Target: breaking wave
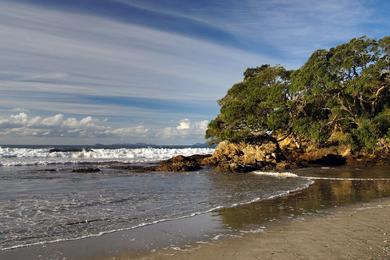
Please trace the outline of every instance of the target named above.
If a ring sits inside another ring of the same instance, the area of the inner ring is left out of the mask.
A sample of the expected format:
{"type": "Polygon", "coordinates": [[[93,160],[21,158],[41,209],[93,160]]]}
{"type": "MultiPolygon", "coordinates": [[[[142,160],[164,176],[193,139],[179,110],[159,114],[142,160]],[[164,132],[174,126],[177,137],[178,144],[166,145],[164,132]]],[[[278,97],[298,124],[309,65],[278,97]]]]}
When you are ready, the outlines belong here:
{"type": "Polygon", "coordinates": [[[109,149],[97,149],[74,151],[52,151],[48,148],[37,149],[35,148],[18,148],[0,147],[0,166],[7,166],[39,165],[58,164],[81,163],[113,162],[136,163],[145,163],[159,161],[171,158],[172,156],[179,155],[187,156],[197,154],[210,154],[215,150],[211,148],[131,148],[109,149]]]}

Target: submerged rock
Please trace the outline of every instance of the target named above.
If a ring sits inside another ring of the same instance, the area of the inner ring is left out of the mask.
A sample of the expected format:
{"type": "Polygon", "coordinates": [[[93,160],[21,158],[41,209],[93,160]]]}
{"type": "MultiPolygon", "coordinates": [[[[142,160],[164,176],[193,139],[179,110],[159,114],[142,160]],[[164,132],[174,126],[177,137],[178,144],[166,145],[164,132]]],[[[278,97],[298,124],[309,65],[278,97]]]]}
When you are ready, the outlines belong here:
{"type": "Polygon", "coordinates": [[[341,155],[335,154],[328,154],[318,159],[311,161],[309,163],[322,165],[337,166],[346,164],[346,158],[341,155]]]}
{"type": "Polygon", "coordinates": [[[87,168],[76,168],[72,170],[72,172],[77,173],[94,173],[102,171],[98,168],[95,168],[89,167],[87,168]]]}
{"type": "Polygon", "coordinates": [[[49,150],[49,153],[62,152],[84,152],[82,151],[90,152],[94,150],[87,148],[86,149],[82,148],[81,148],[53,148],[49,150]]]}
{"type": "Polygon", "coordinates": [[[155,164],[136,164],[128,163],[116,162],[114,163],[110,163],[107,167],[108,169],[121,170],[125,170],[131,172],[139,173],[146,172],[154,171],[155,167],[156,167],[155,164]]]}
{"type": "Polygon", "coordinates": [[[204,162],[204,159],[211,157],[211,155],[197,155],[187,156],[177,155],[179,156],[175,156],[169,160],[163,161],[152,170],[157,171],[165,171],[172,172],[172,171],[176,172],[193,171],[203,168],[201,167],[208,164],[204,162]]]}

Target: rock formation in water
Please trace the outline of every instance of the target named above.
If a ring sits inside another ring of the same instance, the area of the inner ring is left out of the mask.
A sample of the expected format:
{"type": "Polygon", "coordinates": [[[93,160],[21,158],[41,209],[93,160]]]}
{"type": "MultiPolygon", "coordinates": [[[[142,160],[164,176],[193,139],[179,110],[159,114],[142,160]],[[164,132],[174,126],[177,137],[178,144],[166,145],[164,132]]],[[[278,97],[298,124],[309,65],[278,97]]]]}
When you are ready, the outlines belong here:
{"type": "Polygon", "coordinates": [[[377,40],[365,37],[357,38],[331,49],[315,51],[302,67],[294,71],[278,66],[263,65],[259,67],[247,69],[242,82],[235,84],[219,102],[221,112],[208,126],[206,137],[212,143],[219,143],[213,156],[207,160],[210,164],[227,171],[247,171],[255,169],[278,169],[316,164],[325,165],[360,164],[386,163],[390,156],[390,36],[377,40]]]}
{"type": "Polygon", "coordinates": [[[168,171],[180,171],[197,170],[203,165],[216,166],[220,171],[243,172],[262,169],[275,169],[279,170],[310,165],[353,165],[387,163],[390,157],[390,35],[379,40],[361,37],[327,50],[316,50],[303,66],[296,70],[287,70],[281,66],[264,65],[245,70],[243,81],[235,84],[219,102],[221,112],[208,126],[206,137],[210,143],[218,144],[213,155],[207,158],[197,159],[180,156],[161,163],[155,170],[168,171]]]}

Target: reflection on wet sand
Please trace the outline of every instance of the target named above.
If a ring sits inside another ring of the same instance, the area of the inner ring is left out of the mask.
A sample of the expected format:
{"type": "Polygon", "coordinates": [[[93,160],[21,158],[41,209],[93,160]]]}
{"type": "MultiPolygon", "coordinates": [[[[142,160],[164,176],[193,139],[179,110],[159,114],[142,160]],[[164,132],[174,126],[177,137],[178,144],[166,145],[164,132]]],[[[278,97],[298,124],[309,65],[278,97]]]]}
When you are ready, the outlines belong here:
{"type": "MultiPolygon", "coordinates": [[[[61,258],[65,256],[69,259],[132,259],[152,254],[158,256],[159,253],[185,249],[213,242],[213,238],[239,234],[241,231],[260,230],[271,222],[278,226],[278,220],[283,220],[291,218],[300,219],[306,215],[322,214],[324,209],[351,204],[355,202],[365,202],[378,198],[390,196],[390,169],[382,167],[359,170],[346,168],[326,169],[304,169],[297,172],[298,175],[306,177],[313,176],[349,178],[355,178],[359,180],[317,180],[308,188],[285,196],[230,208],[221,209],[192,217],[163,222],[136,229],[112,233],[100,237],[35,246],[0,252],[0,259],[34,259],[39,257],[43,259],[61,258]],[[389,178],[389,180],[369,180],[372,178],[389,178]]],[[[308,181],[300,178],[295,178],[275,183],[271,177],[261,177],[254,175],[223,176],[210,174],[210,185],[215,185],[213,190],[221,192],[228,189],[226,196],[236,193],[240,196],[248,196],[245,192],[245,185],[259,186],[259,179],[264,187],[264,193],[272,184],[282,188],[288,183],[308,181]]]]}
{"type": "MultiPolygon", "coordinates": [[[[343,178],[359,178],[359,180],[315,180],[315,183],[307,189],[288,196],[241,206],[239,207],[222,209],[218,211],[223,223],[227,226],[236,229],[244,229],[253,227],[267,222],[270,220],[288,216],[297,216],[315,213],[323,209],[336,206],[341,206],[357,202],[363,202],[382,197],[390,196],[390,173],[389,168],[367,169],[363,170],[355,169],[342,168],[334,170],[328,170],[329,174],[336,175],[343,178]],[[389,177],[389,180],[370,180],[367,178],[375,178],[376,176],[381,177],[389,177]],[[364,176],[367,180],[361,180],[364,176]]],[[[310,169],[305,169],[303,176],[311,176],[310,169]]],[[[324,172],[322,176],[327,175],[324,172]]],[[[314,169],[311,169],[312,174],[314,169]]]]}

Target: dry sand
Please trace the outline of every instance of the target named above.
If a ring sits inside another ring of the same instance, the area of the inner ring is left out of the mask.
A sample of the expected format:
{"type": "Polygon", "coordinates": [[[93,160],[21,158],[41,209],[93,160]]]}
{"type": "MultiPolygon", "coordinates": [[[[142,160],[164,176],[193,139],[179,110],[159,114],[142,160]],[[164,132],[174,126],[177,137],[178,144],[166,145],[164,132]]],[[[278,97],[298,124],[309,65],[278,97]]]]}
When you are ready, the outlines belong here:
{"type": "MultiPolygon", "coordinates": [[[[367,203],[360,203],[345,207],[330,209],[325,215],[305,217],[305,220],[287,221],[270,226],[265,233],[247,235],[242,238],[225,239],[215,244],[202,245],[189,251],[161,251],[146,256],[141,259],[211,259],[215,260],[220,259],[390,259],[390,198],[386,198],[367,203]]],[[[128,259],[129,256],[119,256],[113,259],[128,259]]]]}

